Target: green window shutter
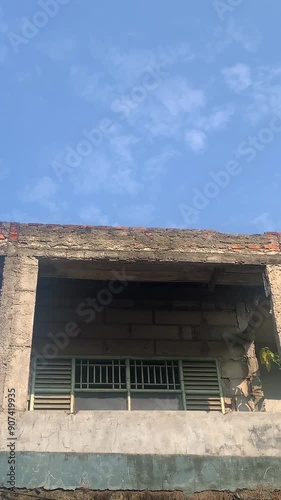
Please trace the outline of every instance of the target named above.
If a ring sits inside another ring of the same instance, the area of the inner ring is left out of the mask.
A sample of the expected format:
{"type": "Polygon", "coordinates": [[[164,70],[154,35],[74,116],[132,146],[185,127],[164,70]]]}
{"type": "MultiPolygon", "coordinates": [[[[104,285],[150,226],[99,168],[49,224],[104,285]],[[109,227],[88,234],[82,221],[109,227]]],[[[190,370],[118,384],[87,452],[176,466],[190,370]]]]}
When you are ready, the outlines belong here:
{"type": "Polygon", "coordinates": [[[224,411],[217,365],[216,360],[209,360],[183,360],[182,364],[183,376],[183,381],[186,403],[186,410],[213,411],[224,411]]]}
{"type": "Polygon", "coordinates": [[[36,358],[34,364],[32,395],[31,396],[31,410],[58,410],[71,411],[71,399],[72,377],[72,359],[62,359],[46,360],[42,358],[36,358]]]}

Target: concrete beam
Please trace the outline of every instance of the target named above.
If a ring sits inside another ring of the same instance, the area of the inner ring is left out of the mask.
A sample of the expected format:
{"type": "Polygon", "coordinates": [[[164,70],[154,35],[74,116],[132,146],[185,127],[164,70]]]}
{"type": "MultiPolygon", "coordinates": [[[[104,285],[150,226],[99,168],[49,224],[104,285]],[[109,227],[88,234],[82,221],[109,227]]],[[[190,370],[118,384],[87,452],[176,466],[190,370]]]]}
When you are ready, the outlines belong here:
{"type": "Polygon", "coordinates": [[[279,355],[281,355],[281,265],[267,265],[266,268],[267,273],[267,277],[269,282],[271,293],[271,299],[273,314],[273,320],[275,328],[275,336],[279,355]]]}
{"type": "Polygon", "coordinates": [[[0,336],[0,409],[7,409],[7,399],[8,389],[15,389],[16,393],[16,409],[20,411],[25,411],[27,402],[30,360],[33,330],[33,325],[37,283],[38,271],[38,260],[32,257],[21,257],[17,255],[15,256],[6,256],[4,265],[2,295],[0,310],[1,323],[0,336]]]}

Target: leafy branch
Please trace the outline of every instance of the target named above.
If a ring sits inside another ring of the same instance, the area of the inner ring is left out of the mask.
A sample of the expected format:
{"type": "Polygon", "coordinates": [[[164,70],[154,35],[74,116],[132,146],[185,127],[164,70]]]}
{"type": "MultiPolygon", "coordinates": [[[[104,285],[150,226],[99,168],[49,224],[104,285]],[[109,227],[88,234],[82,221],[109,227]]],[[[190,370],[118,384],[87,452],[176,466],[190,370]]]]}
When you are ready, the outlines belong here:
{"type": "Polygon", "coordinates": [[[265,365],[268,372],[270,372],[273,362],[281,371],[281,360],[280,356],[276,353],[272,352],[268,347],[265,347],[260,350],[260,358],[261,364],[265,365]]]}

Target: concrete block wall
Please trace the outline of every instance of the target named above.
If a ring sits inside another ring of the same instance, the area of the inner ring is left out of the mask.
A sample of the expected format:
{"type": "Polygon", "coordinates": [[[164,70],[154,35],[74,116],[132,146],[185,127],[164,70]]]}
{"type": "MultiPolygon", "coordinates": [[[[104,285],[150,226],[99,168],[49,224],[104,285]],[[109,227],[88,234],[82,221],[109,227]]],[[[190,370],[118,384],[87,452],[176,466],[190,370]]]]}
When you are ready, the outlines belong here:
{"type": "Polygon", "coordinates": [[[27,399],[29,378],[31,350],[37,281],[38,267],[38,260],[32,257],[20,257],[17,255],[10,255],[5,257],[3,272],[3,279],[0,317],[1,315],[0,344],[0,408],[5,410],[8,406],[8,390],[16,389],[16,410],[21,411],[25,411],[27,407],[27,399]]]}
{"type": "MultiPolygon", "coordinates": [[[[33,353],[45,356],[52,355],[98,356],[165,357],[217,357],[220,363],[223,390],[227,410],[250,411],[262,409],[262,392],[261,387],[253,394],[252,380],[258,380],[258,365],[252,343],[238,337],[246,326],[245,317],[241,327],[238,311],[247,308],[235,291],[226,298],[220,293],[205,293],[201,298],[197,292],[197,300],[179,300],[176,289],[167,296],[157,298],[158,290],[152,293],[146,285],[130,285],[123,296],[122,294],[103,305],[93,302],[99,291],[106,289],[106,283],[100,282],[91,285],[81,280],[43,280],[38,289],[34,328],[33,353]],[[64,333],[70,328],[74,335],[68,336],[64,333]]],[[[190,290],[181,290],[180,295],[190,295],[190,290]]]]}

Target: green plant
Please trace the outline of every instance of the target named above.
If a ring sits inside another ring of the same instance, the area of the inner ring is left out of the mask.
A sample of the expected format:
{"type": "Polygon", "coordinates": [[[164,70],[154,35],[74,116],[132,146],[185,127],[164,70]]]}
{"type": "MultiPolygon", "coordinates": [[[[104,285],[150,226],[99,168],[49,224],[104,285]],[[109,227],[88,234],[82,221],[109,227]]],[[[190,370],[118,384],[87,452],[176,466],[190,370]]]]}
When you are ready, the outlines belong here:
{"type": "Polygon", "coordinates": [[[281,371],[281,360],[280,356],[276,353],[272,352],[268,347],[263,347],[260,351],[260,358],[261,364],[265,365],[268,372],[270,372],[273,362],[281,371]]]}

